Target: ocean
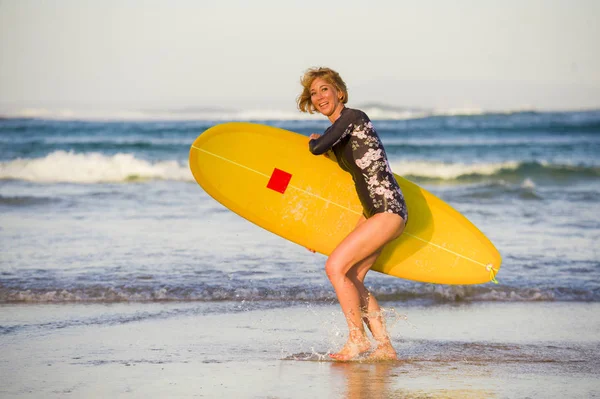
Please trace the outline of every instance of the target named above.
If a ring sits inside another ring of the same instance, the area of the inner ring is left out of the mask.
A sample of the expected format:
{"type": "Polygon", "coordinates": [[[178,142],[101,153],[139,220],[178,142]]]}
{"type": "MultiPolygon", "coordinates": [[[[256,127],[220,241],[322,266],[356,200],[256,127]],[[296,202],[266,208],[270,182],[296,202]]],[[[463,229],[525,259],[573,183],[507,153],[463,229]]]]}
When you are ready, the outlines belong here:
{"type": "MultiPolygon", "coordinates": [[[[313,358],[312,351],[330,351],[344,330],[336,299],[323,270],[325,258],[271,234],[237,216],[212,199],[194,181],[188,166],[189,145],[205,130],[228,119],[207,115],[202,119],[152,118],[133,119],[0,118],[0,346],[14,350],[26,339],[58,334],[66,329],[131,326],[154,321],[166,323],[185,317],[221,317],[254,314],[254,321],[242,321],[247,330],[279,327],[284,331],[259,349],[270,359],[313,358]],[[312,315],[321,329],[312,330],[300,321],[312,315]],[[296,342],[285,326],[298,333],[312,336],[296,342]]],[[[586,313],[586,305],[598,309],[600,289],[600,111],[573,112],[514,112],[465,115],[440,114],[386,117],[385,112],[371,112],[373,123],[385,146],[393,171],[422,186],[460,211],[491,239],[504,258],[495,284],[453,286],[425,284],[398,279],[372,272],[365,282],[389,313],[388,318],[411,336],[411,313],[432,314],[470,306],[475,314],[502,312],[515,306],[539,305],[548,318],[556,306],[568,315],[569,309],[599,327],[598,312],[586,313]]],[[[429,362],[437,354],[460,353],[480,360],[481,350],[496,350],[507,368],[516,358],[539,362],[585,359],[590,374],[598,371],[598,334],[587,327],[577,330],[589,333],[574,353],[568,345],[546,348],[546,358],[517,337],[487,345],[484,331],[477,335],[475,347],[457,339],[444,340],[428,330],[429,344],[400,332],[397,340],[408,339],[412,346],[400,347],[399,354],[429,362]]],[[[276,126],[306,135],[323,132],[330,123],[321,116],[290,118],[273,113],[249,121],[276,126]]],[[[29,388],[40,394],[43,384],[10,383],[4,393],[19,396],[29,388]]],[[[207,361],[220,365],[246,356],[240,348],[235,354],[212,353],[207,361]]],[[[566,342],[569,335],[562,330],[541,340],[566,342]]],[[[95,352],[91,365],[102,366],[111,362],[95,352]]],[[[276,397],[295,397],[273,390],[276,397]]],[[[0,368],[6,372],[10,364],[0,362],[0,368]]],[[[590,384],[582,392],[597,392],[590,384]]],[[[227,392],[213,386],[213,394],[227,392]]],[[[134,356],[122,362],[135,363],[134,356]]],[[[544,328],[539,319],[532,324],[544,328]]]]}
{"type": "MultiPolygon", "coordinates": [[[[321,302],[335,297],[322,271],[323,259],[269,234],[233,214],[209,197],[194,181],[188,166],[189,147],[195,138],[218,121],[82,121],[25,119],[0,119],[0,194],[2,259],[0,265],[0,303],[15,302],[209,301],[242,300],[284,306],[298,300],[321,302]]],[[[526,112],[467,116],[435,116],[413,119],[373,121],[387,150],[393,171],[425,187],[464,214],[491,239],[504,257],[498,285],[464,286],[436,286],[374,276],[369,279],[374,292],[385,300],[420,300],[434,303],[460,301],[600,301],[600,111],[559,113],[526,112]]],[[[316,116],[309,120],[261,120],[257,122],[307,134],[324,131],[329,122],[316,116]]]]}

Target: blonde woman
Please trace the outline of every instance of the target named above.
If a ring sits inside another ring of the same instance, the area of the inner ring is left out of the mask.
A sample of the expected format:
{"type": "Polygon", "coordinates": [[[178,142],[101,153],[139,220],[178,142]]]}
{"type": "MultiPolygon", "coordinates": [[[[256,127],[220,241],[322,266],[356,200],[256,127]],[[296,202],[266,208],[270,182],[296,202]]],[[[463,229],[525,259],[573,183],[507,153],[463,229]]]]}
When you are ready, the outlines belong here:
{"type": "Polygon", "coordinates": [[[297,100],[298,108],[303,112],[318,112],[327,117],[332,124],[323,134],[311,134],[308,149],[315,155],[323,155],[331,150],[341,168],[352,175],[356,190],[363,208],[363,214],[357,222],[356,228],[342,240],[326,260],[325,271],[335,291],[348,325],[349,333],[347,342],[339,352],[330,355],[334,360],[347,361],[371,350],[371,344],[366,334],[364,322],[377,342],[377,348],[368,355],[371,360],[395,360],[397,356],[386,329],[379,305],[364,285],[365,276],[385,245],[401,235],[407,221],[407,210],[403,195],[392,173],[381,141],[367,115],[362,111],[346,107],[348,92],[345,83],[337,72],[328,68],[310,68],[301,79],[303,90],[297,100]]]}

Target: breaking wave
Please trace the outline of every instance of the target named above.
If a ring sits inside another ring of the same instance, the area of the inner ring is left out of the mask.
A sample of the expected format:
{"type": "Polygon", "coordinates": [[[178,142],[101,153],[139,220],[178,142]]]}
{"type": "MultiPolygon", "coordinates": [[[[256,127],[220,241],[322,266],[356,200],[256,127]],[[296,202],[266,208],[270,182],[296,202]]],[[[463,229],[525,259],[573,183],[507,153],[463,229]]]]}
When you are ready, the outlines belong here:
{"type": "Polygon", "coordinates": [[[18,159],[0,163],[0,179],[22,180],[31,182],[50,183],[64,182],[71,183],[95,183],[122,182],[146,180],[168,180],[189,181],[193,180],[189,167],[173,160],[153,162],[136,158],[133,154],[119,153],[111,156],[98,153],[79,153],[60,151],[56,151],[40,158],[28,159],[18,159]]]}
{"type": "Polygon", "coordinates": [[[407,178],[422,181],[471,182],[496,180],[497,181],[527,181],[531,183],[531,179],[538,180],[550,180],[554,182],[566,181],[573,179],[583,179],[590,178],[594,179],[600,177],[600,167],[560,164],[555,164],[544,162],[526,162],[508,161],[510,162],[475,164],[420,162],[400,162],[392,163],[392,168],[394,172],[407,178]]]}
{"type": "MultiPolygon", "coordinates": [[[[59,182],[74,183],[134,182],[148,180],[194,181],[187,163],[174,160],[152,161],[137,158],[134,154],[120,153],[109,155],[98,153],[82,153],[68,152],[59,150],[42,157],[29,159],[21,158],[0,163],[0,180],[19,180],[44,183],[55,183],[59,182]]],[[[548,163],[544,162],[512,162],[469,164],[418,161],[392,162],[394,172],[409,179],[424,182],[475,182],[485,180],[507,181],[548,180],[555,182],[568,181],[575,179],[597,179],[600,175],[600,167],[548,163]]]]}

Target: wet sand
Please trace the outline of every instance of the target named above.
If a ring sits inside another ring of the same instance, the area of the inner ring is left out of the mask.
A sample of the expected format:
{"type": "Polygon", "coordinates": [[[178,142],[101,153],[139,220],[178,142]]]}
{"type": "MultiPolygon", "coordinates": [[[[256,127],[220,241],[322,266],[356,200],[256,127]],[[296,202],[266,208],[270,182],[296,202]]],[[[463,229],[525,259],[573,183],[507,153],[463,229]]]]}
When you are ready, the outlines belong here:
{"type": "Polygon", "coordinates": [[[274,308],[264,303],[154,303],[30,305],[0,305],[0,350],[0,398],[98,397],[309,398],[590,398],[600,394],[600,303],[487,303],[432,306],[407,306],[401,303],[384,303],[387,319],[400,360],[396,362],[368,363],[355,362],[339,363],[328,361],[326,354],[340,347],[345,340],[344,323],[337,305],[298,304],[292,307],[274,308]]]}

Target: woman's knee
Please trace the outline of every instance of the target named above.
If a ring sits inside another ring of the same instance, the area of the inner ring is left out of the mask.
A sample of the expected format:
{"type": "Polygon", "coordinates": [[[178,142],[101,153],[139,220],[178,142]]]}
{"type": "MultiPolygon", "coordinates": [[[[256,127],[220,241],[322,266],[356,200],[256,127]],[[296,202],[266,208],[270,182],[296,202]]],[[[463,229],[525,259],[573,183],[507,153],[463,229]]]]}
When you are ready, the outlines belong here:
{"type": "Polygon", "coordinates": [[[325,272],[330,280],[338,278],[346,275],[348,269],[345,264],[345,263],[333,257],[329,257],[325,264],[325,272]]]}

